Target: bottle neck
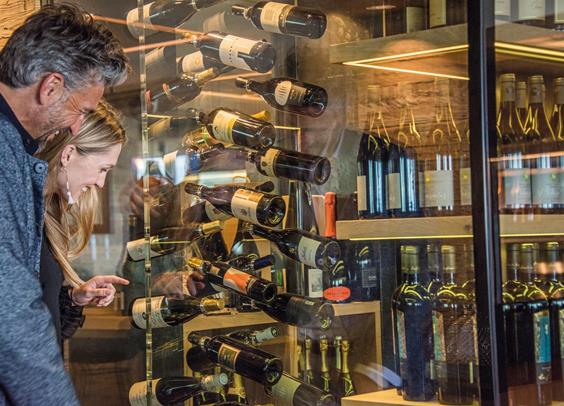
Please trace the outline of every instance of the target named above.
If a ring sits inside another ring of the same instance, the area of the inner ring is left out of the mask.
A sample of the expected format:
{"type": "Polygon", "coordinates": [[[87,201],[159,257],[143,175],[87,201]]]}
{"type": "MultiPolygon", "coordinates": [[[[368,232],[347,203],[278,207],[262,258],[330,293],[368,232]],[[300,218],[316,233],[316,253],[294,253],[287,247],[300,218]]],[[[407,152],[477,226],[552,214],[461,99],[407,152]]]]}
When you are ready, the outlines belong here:
{"type": "Polygon", "coordinates": [[[348,374],[350,373],[348,360],[348,356],[349,352],[348,348],[342,348],[342,373],[344,374],[348,374]]]}

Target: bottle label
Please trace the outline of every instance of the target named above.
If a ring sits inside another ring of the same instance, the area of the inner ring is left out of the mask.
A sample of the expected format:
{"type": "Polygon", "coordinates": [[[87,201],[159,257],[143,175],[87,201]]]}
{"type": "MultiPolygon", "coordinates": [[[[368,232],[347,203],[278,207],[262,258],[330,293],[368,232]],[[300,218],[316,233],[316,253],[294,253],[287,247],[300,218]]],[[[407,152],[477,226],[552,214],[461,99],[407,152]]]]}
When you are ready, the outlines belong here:
{"type": "Polygon", "coordinates": [[[358,212],[367,210],[366,176],[362,175],[363,176],[357,176],[357,202],[358,212]]]}
{"type": "Polygon", "coordinates": [[[225,287],[230,288],[238,292],[243,294],[247,294],[250,287],[256,279],[251,275],[233,268],[229,268],[225,273],[223,277],[223,283],[225,287]]]}
{"type": "Polygon", "coordinates": [[[498,16],[505,16],[510,17],[511,15],[511,1],[509,0],[495,0],[495,15],[498,16]]]}
{"type": "Polygon", "coordinates": [[[257,214],[257,208],[259,203],[263,196],[263,194],[245,189],[239,189],[234,194],[231,203],[231,209],[234,216],[242,220],[258,223],[257,214]]]}
{"type": "MultiPolygon", "coordinates": [[[[157,296],[151,298],[151,315],[150,322],[152,327],[155,328],[169,327],[169,324],[167,324],[162,315],[161,306],[165,296],[157,296]]],[[[132,308],[132,316],[133,320],[137,327],[145,330],[146,324],[146,311],[145,298],[136,300],[132,308]]]]}
{"type": "Polygon", "coordinates": [[[560,351],[561,359],[564,360],[564,309],[560,309],[558,314],[559,316],[559,331],[560,337],[559,335],[560,341],[560,351]]]}
{"type": "Polygon", "coordinates": [[[434,357],[433,361],[434,373],[435,377],[443,379],[446,378],[446,347],[443,315],[433,310],[432,319],[433,335],[434,357]]]}
{"type": "MultiPolygon", "coordinates": [[[[127,13],[126,20],[127,26],[130,33],[135,37],[139,36],[141,33],[143,28],[140,23],[139,13],[137,8],[134,8],[127,13]]],[[[145,21],[145,30],[149,30],[154,29],[153,25],[150,22],[150,9],[153,4],[153,2],[143,5],[143,14],[145,21]]]]}
{"type": "Polygon", "coordinates": [[[180,65],[182,73],[197,73],[206,70],[204,63],[204,59],[203,54],[199,51],[197,51],[192,53],[185,56],[178,58],[181,59],[180,65]]]}
{"type": "Polygon", "coordinates": [[[235,370],[235,364],[238,356],[241,350],[238,349],[227,344],[222,344],[218,352],[218,364],[232,370],[235,370]]]}
{"type": "Polygon", "coordinates": [[[229,143],[233,143],[233,136],[232,132],[234,124],[238,120],[238,116],[236,114],[223,110],[219,110],[216,114],[213,120],[212,125],[213,137],[219,141],[221,141],[229,143]]]}
{"type": "Polygon", "coordinates": [[[507,169],[502,172],[502,176],[505,202],[505,207],[519,207],[526,206],[531,204],[531,189],[530,170],[526,168],[520,169],[507,169]]]}
{"type": "Polygon", "coordinates": [[[404,315],[402,311],[397,310],[397,317],[396,321],[397,325],[398,343],[398,352],[400,360],[404,360],[407,359],[405,328],[405,319],[404,315]]]}
{"type": "Polygon", "coordinates": [[[534,313],[534,328],[535,350],[536,367],[537,377],[537,383],[543,383],[550,382],[551,376],[551,351],[549,314],[547,310],[534,313]]]}
{"type": "Polygon", "coordinates": [[[323,271],[319,269],[313,268],[309,268],[307,271],[307,296],[313,298],[319,298],[323,297],[324,293],[323,288],[323,271]]]}
{"type": "Polygon", "coordinates": [[[275,100],[279,105],[284,106],[288,105],[299,106],[303,104],[303,100],[306,94],[307,89],[298,85],[294,84],[290,81],[281,81],[276,87],[274,93],[275,100]]]}
{"type": "Polygon", "coordinates": [[[502,102],[515,102],[516,98],[515,97],[515,84],[503,83],[501,87],[501,91],[500,100],[502,102]]]}
{"type": "Polygon", "coordinates": [[[272,396],[274,401],[276,405],[287,405],[293,403],[294,396],[301,384],[301,382],[295,379],[293,379],[283,374],[281,378],[272,388],[272,396]]]}
{"type": "MultiPolygon", "coordinates": [[[[136,240],[127,242],[126,248],[129,255],[133,261],[141,261],[145,259],[145,239],[140,239],[136,240]]],[[[157,257],[163,254],[150,249],[150,258],[157,257]]],[[[151,239],[154,240],[154,238],[151,239]]]]}
{"type": "Polygon", "coordinates": [[[219,55],[220,61],[226,65],[246,70],[252,70],[245,60],[238,55],[241,53],[249,55],[252,49],[258,41],[243,38],[231,35],[227,35],[220,44],[219,49],[219,55]]]}
{"type": "Polygon", "coordinates": [[[453,171],[449,170],[441,170],[437,171],[424,171],[425,181],[425,207],[437,207],[454,206],[454,192],[453,171]]]}
{"type": "MultiPolygon", "coordinates": [[[[132,385],[129,391],[129,401],[131,406],[145,406],[148,404],[147,397],[147,381],[136,382],[136,383],[132,385]]],[[[157,400],[156,393],[156,387],[161,378],[152,380],[152,385],[151,404],[155,406],[164,406],[157,400]]]]}
{"type": "Polygon", "coordinates": [[[425,180],[424,171],[423,173],[422,171],[418,173],[418,181],[419,191],[418,195],[419,199],[419,203],[421,207],[427,207],[425,203],[425,180]]]}
{"type": "Polygon", "coordinates": [[[371,267],[369,268],[365,268],[361,269],[361,287],[364,288],[370,288],[377,287],[379,278],[378,277],[378,269],[375,267],[371,267]]]}
{"type": "Polygon", "coordinates": [[[298,246],[298,257],[299,261],[306,265],[313,267],[316,267],[316,254],[318,250],[321,245],[321,242],[307,237],[301,237],[298,246]]]}
{"type": "Polygon", "coordinates": [[[532,202],[534,205],[557,204],[560,200],[560,178],[556,168],[540,168],[536,169],[532,169],[531,172],[532,198],[532,202]]]}
{"type": "Polygon", "coordinates": [[[214,221],[218,220],[222,221],[232,217],[220,211],[207,201],[206,201],[204,205],[204,209],[206,214],[209,219],[209,221],[214,221]]]}
{"type": "Polygon", "coordinates": [[[400,173],[391,173],[386,175],[386,179],[388,195],[388,209],[401,209],[401,194],[400,173]]]}
{"type": "Polygon", "coordinates": [[[268,2],[263,6],[262,11],[260,15],[260,23],[262,27],[265,31],[277,33],[282,33],[281,29],[285,24],[285,19],[289,12],[294,6],[286,4],[274,2],[268,2]]]}
{"type": "Polygon", "coordinates": [[[420,31],[425,29],[424,7],[406,6],[405,12],[406,26],[406,31],[407,33],[420,31]]]}
{"type": "Polygon", "coordinates": [[[560,24],[564,23],[564,0],[555,0],[554,3],[554,16],[555,22],[556,24],[560,24]]]}
{"type": "Polygon", "coordinates": [[[276,159],[280,155],[281,151],[277,149],[270,148],[266,152],[260,159],[260,165],[261,169],[267,176],[272,177],[276,177],[275,168],[276,159]]]}
{"type": "Polygon", "coordinates": [[[471,194],[471,172],[470,168],[461,168],[460,171],[460,194],[461,206],[470,206],[472,197],[471,194]]]}
{"type": "Polygon", "coordinates": [[[431,28],[439,26],[447,25],[446,1],[447,0],[429,0],[429,27],[431,28]]]}
{"type": "Polygon", "coordinates": [[[545,4],[545,0],[518,0],[518,19],[521,20],[534,20],[532,19],[544,20],[546,15],[545,4]]]}
{"type": "Polygon", "coordinates": [[[145,55],[145,63],[146,67],[153,65],[165,60],[164,47],[160,47],[160,48],[155,49],[145,55]]]}
{"type": "Polygon", "coordinates": [[[337,302],[343,301],[349,299],[351,295],[351,291],[348,287],[344,286],[336,286],[324,290],[322,296],[326,299],[330,301],[337,302]]]}

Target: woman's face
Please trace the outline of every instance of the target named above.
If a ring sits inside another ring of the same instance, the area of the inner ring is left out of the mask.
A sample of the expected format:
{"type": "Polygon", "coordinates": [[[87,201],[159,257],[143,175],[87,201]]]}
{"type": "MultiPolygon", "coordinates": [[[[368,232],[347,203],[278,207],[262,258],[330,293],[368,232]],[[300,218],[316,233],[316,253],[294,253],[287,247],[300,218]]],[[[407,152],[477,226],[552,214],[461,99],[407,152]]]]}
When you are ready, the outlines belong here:
{"type": "Polygon", "coordinates": [[[59,193],[65,198],[67,198],[67,178],[70,192],[74,201],[78,201],[81,193],[91,187],[103,188],[107,174],[116,164],[122,148],[122,144],[115,144],[108,148],[105,152],[101,153],[82,155],[78,153],[74,145],[67,145],[64,149],[61,158],[62,171],[60,169],[57,179],[57,185],[59,193]]]}

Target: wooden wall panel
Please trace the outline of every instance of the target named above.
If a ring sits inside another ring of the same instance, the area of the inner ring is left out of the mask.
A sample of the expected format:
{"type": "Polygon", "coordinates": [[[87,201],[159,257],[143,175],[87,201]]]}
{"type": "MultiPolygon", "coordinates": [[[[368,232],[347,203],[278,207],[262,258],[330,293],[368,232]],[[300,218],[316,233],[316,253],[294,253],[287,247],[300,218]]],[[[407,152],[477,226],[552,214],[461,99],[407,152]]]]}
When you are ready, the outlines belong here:
{"type": "Polygon", "coordinates": [[[14,29],[21,25],[27,16],[39,8],[40,0],[0,0],[0,48],[2,48],[14,29]]]}

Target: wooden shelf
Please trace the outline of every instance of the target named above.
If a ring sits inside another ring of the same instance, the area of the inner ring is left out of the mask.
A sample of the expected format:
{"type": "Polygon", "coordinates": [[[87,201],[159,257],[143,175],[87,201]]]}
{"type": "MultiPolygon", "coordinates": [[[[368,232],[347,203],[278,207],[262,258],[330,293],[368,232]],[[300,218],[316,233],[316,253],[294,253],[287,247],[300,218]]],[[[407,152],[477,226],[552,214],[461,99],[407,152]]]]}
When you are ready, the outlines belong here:
{"type": "MultiPolygon", "coordinates": [[[[446,217],[432,217],[366,220],[338,221],[336,229],[338,239],[371,239],[384,240],[407,239],[456,238],[470,238],[472,234],[472,216],[448,216],[446,217]]],[[[564,235],[564,215],[536,215],[532,216],[522,215],[500,215],[501,237],[546,237],[564,235]]]]}
{"type": "Polygon", "coordinates": [[[403,400],[403,398],[397,394],[396,388],[395,389],[387,390],[369,393],[342,398],[341,402],[341,406],[391,406],[395,405],[418,406],[438,406],[440,405],[438,401],[423,402],[409,401],[403,400]]]}
{"type": "MultiPolygon", "coordinates": [[[[332,45],[330,49],[330,62],[355,66],[401,72],[407,76],[414,71],[430,75],[445,75],[464,79],[468,79],[467,34],[467,24],[461,24],[417,32],[332,45]]],[[[561,74],[564,57],[563,49],[564,33],[542,28],[510,23],[501,23],[496,26],[496,50],[498,70],[502,71],[506,67],[512,71],[525,73],[542,72],[546,75],[557,75],[561,74]]],[[[382,75],[383,84],[387,84],[387,79],[392,83],[398,79],[389,73],[382,75]]]]}

